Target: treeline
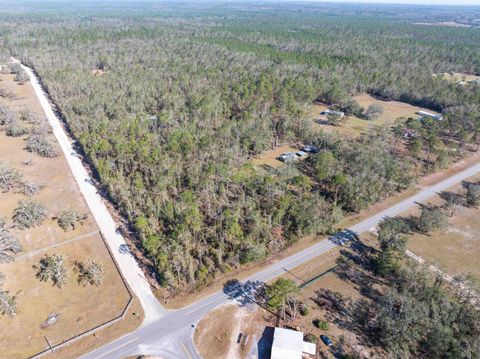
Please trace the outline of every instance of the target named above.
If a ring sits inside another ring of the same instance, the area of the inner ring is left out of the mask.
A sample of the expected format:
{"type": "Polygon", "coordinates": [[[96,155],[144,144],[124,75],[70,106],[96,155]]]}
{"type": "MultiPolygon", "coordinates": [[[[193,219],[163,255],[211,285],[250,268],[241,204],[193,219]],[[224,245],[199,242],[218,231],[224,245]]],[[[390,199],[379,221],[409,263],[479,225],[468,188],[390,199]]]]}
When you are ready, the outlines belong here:
{"type": "Polygon", "coordinates": [[[265,21],[260,12],[251,17],[230,7],[228,12],[203,17],[177,16],[70,18],[65,22],[61,18],[18,20],[22,26],[10,18],[1,24],[3,48],[35,67],[54,100],[58,104],[109,194],[135,228],[139,246],[147,255],[162,285],[175,291],[207,285],[215,276],[280,251],[301,237],[329,233],[344,212],[359,210],[409,185],[424,170],[446,165],[478,138],[478,108],[480,87],[451,84],[432,77],[432,73],[450,70],[479,71],[478,46],[471,45],[479,36],[467,30],[451,29],[448,43],[433,30],[413,29],[399,22],[356,20],[301,13],[287,15],[279,8],[275,16],[265,21]],[[402,122],[393,133],[388,130],[373,132],[355,140],[337,138],[320,133],[311,126],[309,107],[316,98],[355,113],[363,111],[348,95],[366,91],[440,110],[451,108],[442,124],[402,122]],[[316,144],[322,150],[300,165],[265,171],[254,169],[249,161],[252,156],[287,142],[316,144]],[[456,118],[469,123],[469,130],[462,132],[456,118]],[[432,126],[436,126],[435,137],[430,136],[432,126]]]}

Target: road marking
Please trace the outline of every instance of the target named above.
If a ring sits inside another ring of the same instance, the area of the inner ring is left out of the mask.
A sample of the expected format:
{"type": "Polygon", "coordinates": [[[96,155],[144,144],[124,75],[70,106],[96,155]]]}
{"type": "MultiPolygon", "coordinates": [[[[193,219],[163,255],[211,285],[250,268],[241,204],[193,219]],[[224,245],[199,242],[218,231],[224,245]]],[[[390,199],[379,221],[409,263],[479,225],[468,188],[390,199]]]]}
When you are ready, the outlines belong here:
{"type": "Polygon", "coordinates": [[[192,359],[192,357],[190,353],[182,341],[181,343],[180,343],[183,350],[187,355],[189,359],[192,359]]]}
{"type": "Polygon", "coordinates": [[[137,340],[138,338],[136,337],[126,342],[121,345],[120,345],[113,349],[97,357],[97,359],[100,358],[104,357],[121,348],[124,347],[129,344],[137,340]]]}

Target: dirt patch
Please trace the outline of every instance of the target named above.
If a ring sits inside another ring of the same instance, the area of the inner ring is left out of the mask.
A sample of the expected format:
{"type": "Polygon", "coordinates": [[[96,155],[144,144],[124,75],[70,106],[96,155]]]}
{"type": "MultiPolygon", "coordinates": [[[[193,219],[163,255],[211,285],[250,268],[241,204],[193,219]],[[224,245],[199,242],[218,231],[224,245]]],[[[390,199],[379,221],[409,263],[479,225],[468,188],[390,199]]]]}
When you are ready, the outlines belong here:
{"type": "Polygon", "coordinates": [[[97,77],[102,76],[107,73],[106,72],[106,71],[99,69],[92,69],[94,70],[90,70],[92,71],[90,72],[93,77],[97,77]]]}
{"type": "MultiPolygon", "coordinates": [[[[25,144],[27,136],[17,137],[8,137],[0,128],[0,161],[19,172],[23,179],[39,184],[43,189],[31,199],[46,206],[47,218],[40,226],[24,230],[12,229],[11,232],[20,242],[24,250],[17,255],[15,262],[0,264],[0,270],[6,277],[3,288],[18,296],[16,318],[0,317],[0,326],[10,328],[0,334],[0,342],[3,357],[27,357],[48,348],[46,337],[51,345],[59,344],[78,334],[104,323],[121,315],[130,299],[130,295],[122,280],[74,179],[64,157],[44,158],[26,151],[25,144]],[[68,278],[66,286],[61,289],[52,286],[51,282],[41,282],[35,277],[36,271],[34,267],[45,253],[63,253],[67,256],[68,278]],[[104,271],[103,284],[99,287],[85,286],[77,284],[77,277],[73,270],[73,261],[84,261],[91,259],[102,263],[104,271]],[[70,208],[87,215],[86,221],[75,230],[65,231],[59,227],[56,218],[62,211],[70,208]],[[53,312],[60,314],[58,322],[47,329],[41,329],[40,325],[53,312]],[[24,164],[28,158],[30,165],[24,164]]],[[[51,354],[54,358],[60,353],[62,358],[70,357],[74,358],[93,348],[137,327],[141,322],[143,313],[135,297],[125,319],[109,327],[51,354]]],[[[19,85],[13,81],[13,75],[1,75],[0,89],[9,89],[13,95],[8,98],[0,98],[0,103],[4,104],[17,113],[25,109],[33,110],[40,118],[44,115],[29,82],[19,85]]],[[[0,217],[6,218],[8,223],[12,223],[12,215],[19,201],[28,198],[23,194],[12,191],[0,194],[0,217]]]]}
{"type": "Polygon", "coordinates": [[[464,73],[442,73],[440,74],[436,74],[432,75],[435,77],[439,77],[445,80],[452,82],[461,83],[480,80],[480,76],[464,73]]]}
{"type": "Polygon", "coordinates": [[[197,328],[194,338],[196,347],[203,358],[216,359],[224,358],[233,359],[256,358],[257,350],[257,344],[267,326],[272,326],[275,320],[270,313],[253,304],[241,307],[235,304],[226,304],[214,310],[201,320],[197,328]]]}
{"type": "Polygon", "coordinates": [[[285,164],[277,159],[282,154],[289,152],[296,152],[300,150],[301,146],[283,145],[273,150],[267,151],[253,158],[252,163],[256,166],[261,167],[265,166],[267,167],[278,168],[285,164]]]}

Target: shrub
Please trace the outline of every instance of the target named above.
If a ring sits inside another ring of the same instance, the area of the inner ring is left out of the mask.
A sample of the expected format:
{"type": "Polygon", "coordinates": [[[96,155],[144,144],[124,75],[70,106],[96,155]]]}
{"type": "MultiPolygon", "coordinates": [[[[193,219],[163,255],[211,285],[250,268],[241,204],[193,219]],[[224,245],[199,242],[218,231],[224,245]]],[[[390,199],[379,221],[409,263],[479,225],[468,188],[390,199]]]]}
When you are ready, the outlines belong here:
{"type": "Polygon", "coordinates": [[[316,344],[318,341],[318,340],[317,336],[311,333],[308,333],[304,335],[304,339],[307,343],[308,342],[316,344]]]}
{"type": "Polygon", "coordinates": [[[309,314],[309,309],[307,305],[306,304],[302,304],[300,308],[300,314],[303,316],[305,316],[309,314]]]}
{"type": "Polygon", "coordinates": [[[6,291],[2,289],[0,289],[0,314],[5,315],[11,317],[15,317],[17,308],[16,306],[17,304],[17,300],[16,296],[11,296],[8,291],[6,291]]]}
{"type": "Polygon", "coordinates": [[[14,81],[21,83],[19,84],[23,84],[28,81],[29,81],[29,77],[27,73],[22,69],[22,70],[17,73],[14,79],[14,81]]]}
{"type": "Polygon", "coordinates": [[[80,283],[93,285],[98,286],[102,285],[103,280],[104,270],[102,264],[92,260],[90,260],[85,264],[78,262],[76,264],[76,269],[78,273],[78,282],[80,283]]]}
{"type": "Polygon", "coordinates": [[[13,119],[15,118],[15,115],[8,107],[0,105],[0,125],[5,125],[13,119]]]}
{"type": "Polygon", "coordinates": [[[472,184],[467,187],[466,201],[469,206],[478,206],[480,203],[480,184],[472,184]]]}
{"type": "Polygon", "coordinates": [[[377,119],[382,115],[384,111],[382,106],[378,104],[371,104],[367,109],[365,112],[365,118],[369,120],[373,120],[377,119]]]}
{"type": "Polygon", "coordinates": [[[43,157],[52,158],[58,156],[58,151],[55,143],[53,139],[50,134],[43,132],[38,133],[32,133],[28,138],[26,147],[27,151],[35,153],[43,157]]]}
{"type": "Polygon", "coordinates": [[[16,137],[22,136],[28,133],[28,129],[15,117],[13,117],[6,123],[6,127],[5,128],[7,136],[16,137]]]}
{"type": "Polygon", "coordinates": [[[435,207],[429,208],[431,207],[424,207],[418,220],[418,230],[423,233],[429,233],[433,231],[445,228],[448,224],[448,219],[446,215],[440,208],[435,207]]]}
{"type": "Polygon", "coordinates": [[[20,242],[14,237],[10,235],[9,229],[4,219],[0,218],[0,263],[5,263],[13,261],[16,254],[20,252],[22,249],[20,242]]]}
{"type": "Polygon", "coordinates": [[[46,209],[44,205],[30,200],[19,201],[19,206],[15,209],[13,217],[14,222],[16,226],[20,229],[24,229],[34,227],[39,225],[43,222],[46,217],[46,209]]]}
{"type": "Polygon", "coordinates": [[[79,214],[77,211],[69,209],[62,212],[57,218],[58,225],[65,231],[69,230],[70,229],[74,230],[77,228],[78,224],[83,224],[87,217],[87,214],[79,214]]]}
{"type": "Polygon", "coordinates": [[[30,197],[35,195],[39,192],[40,192],[43,187],[43,186],[31,181],[25,181],[22,183],[22,187],[21,192],[25,195],[30,197]]]}
{"type": "Polygon", "coordinates": [[[21,178],[20,174],[6,165],[0,162],[0,190],[3,192],[7,192],[19,186],[21,182],[21,178]]]}
{"type": "Polygon", "coordinates": [[[317,319],[316,318],[313,322],[314,326],[320,329],[324,330],[328,330],[329,324],[328,322],[323,320],[317,319]]]}
{"type": "Polygon", "coordinates": [[[52,280],[54,286],[61,288],[66,284],[67,275],[67,271],[66,267],[65,262],[66,257],[62,254],[55,254],[53,255],[45,255],[40,259],[38,267],[36,267],[38,271],[37,272],[36,277],[43,282],[47,282],[49,279],[52,280]]]}

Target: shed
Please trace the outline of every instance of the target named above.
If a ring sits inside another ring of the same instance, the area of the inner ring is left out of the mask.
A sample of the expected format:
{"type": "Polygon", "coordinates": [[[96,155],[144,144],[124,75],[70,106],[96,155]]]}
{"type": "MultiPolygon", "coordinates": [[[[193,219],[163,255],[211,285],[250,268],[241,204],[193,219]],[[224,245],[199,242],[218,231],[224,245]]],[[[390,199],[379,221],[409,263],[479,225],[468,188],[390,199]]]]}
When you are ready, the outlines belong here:
{"type": "Polygon", "coordinates": [[[440,115],[435,114],[424,111],[418,111],[417,114],[421,116],[423,118],[427,117],[435,120],[439,120],[439,121],[443,119],[444,118],[440,115]]]}

